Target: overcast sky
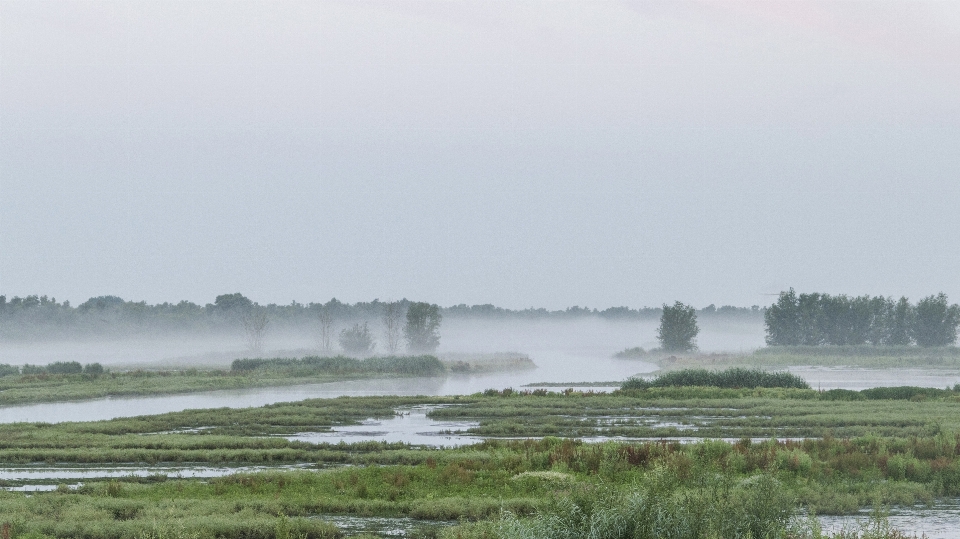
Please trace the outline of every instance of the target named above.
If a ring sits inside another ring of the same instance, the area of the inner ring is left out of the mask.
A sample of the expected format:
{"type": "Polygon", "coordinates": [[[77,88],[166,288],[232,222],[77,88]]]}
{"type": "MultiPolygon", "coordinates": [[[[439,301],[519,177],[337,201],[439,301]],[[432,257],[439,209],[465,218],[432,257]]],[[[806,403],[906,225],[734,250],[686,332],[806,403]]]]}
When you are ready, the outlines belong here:
{"type": "Polygon", "coordinates": [[[918,297],[943,290],[960,302],[960,2],[434,1],[109,2],[0,0],[0,294],[47,294],[76,302],[107,293],[134,300],[211,302],[217,294],[240,291],[258,302],[413,299],[449,304],[492,303],[506,307],[639,306],[682,300],[695,306],[769,304],[780,289],[918,297]]]}

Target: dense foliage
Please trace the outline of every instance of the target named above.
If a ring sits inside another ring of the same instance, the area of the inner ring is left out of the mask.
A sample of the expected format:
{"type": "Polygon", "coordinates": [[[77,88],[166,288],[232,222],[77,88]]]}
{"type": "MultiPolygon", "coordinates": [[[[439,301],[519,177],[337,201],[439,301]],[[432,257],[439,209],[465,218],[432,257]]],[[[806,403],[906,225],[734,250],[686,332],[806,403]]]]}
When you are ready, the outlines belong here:
{"type": "Polygon", "coordinates": [[[677,301],[672,306],[664,304],[657,335],[662,350],[669,352],[684,352],[696,349],[696,337],[699,333],[696,310],[690,306],[677,301]]]}
{"type": "Polygon", "coordinates": [[[349,354],[364,356],[372,353],[376,346],[367,322],[361,323],[355,323],[352,327],[344,329],[340,332],[338,341],[342,349],[349,354]]]}
{"type": "Polygon", "coordinates": [[[865,296],[853,297],[815,293],[797,294],[792,288],[786,292],[781,292],[777,301],[765,311],[766,343],[772,346],[808,346],[831,345],[846,346],[868,344],[886,346],[901,346],[913,343],[924,347],[945,346],[955,343],[960,322],[960,306],[950,305],[944,293],[924,298],[913,306],[906,297],[895,301],[890,298],[865,296]]]}
{"type": "Polygon", "coordinates": [[[439,329],[442,318],[439,306],[423,302],[411,303],[407,310],[406,319],[403,331],[407,344],[408,350],[415,353],[433,353],[439,345],[440,341],[439,329]]]}
{"type": "Polygon", "coordinates": [[[654,387],[713,387],[734,389],[739,388],[783,388],[810,389],[809,385],[799,376],[786,372],[770,372],[754,369],[733,368],[722,371],[710,371],[703,369],[686,369],[664,373],[651,380],[646,380],[642,378],[631,378],[623,384],[622,389],[644,389],[654,387]]]}

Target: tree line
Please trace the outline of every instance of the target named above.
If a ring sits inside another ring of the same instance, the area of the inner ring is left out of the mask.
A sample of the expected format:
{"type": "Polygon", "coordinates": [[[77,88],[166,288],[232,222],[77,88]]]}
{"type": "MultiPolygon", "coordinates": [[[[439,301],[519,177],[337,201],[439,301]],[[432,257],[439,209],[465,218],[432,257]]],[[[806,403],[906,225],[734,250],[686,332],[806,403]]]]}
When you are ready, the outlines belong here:
{"type": "Polygon", "coordinates": [[[955,345],[960,324],[960,306],[950,304],[944,292],[926,297],[913,304],[905,296],[897,300],[883,297],[835,295],[821,293],[796,293],[792,287],[789,291],[781,292],[776,302],[765,310],[766,342],[769,346],[820,345],[857,345],[904,346],[915,344],[924,347],[955,345]]]}
{"type": "MultiPolygon", "coordinates": [[[[0,339],[31,340],[95,337],[117,337],[171,333],[189,333],[234,332],[238,324],[243,323],[251,330],[246,333],[257,334],[256,327],[268,324],[274,330],[308,331],[315,326],[318,318],[326,319],[328,327],[359,324],[358,333],[352,335],[362,339],[362,323],[380,320],[385,310],[393,309],[405,312],[414,301],[403,299],[395,302],[375,300],[369,302],[345,303],[334,298],[324,303],[258,304],[240,293],[218,295],[213,302],[204,305],[188,301],[149,304],[144,301],[131,301],[110,295],[93,297],[77,305],[44,295],[16,296],[12,298],[0,294],[0,339]],[[260,318],[241,319],[244,314],[254,307],[260,318]]],[[[661,307],[630,308],[625,306],[600,309],[576,306],[560,310],[533,308],[513,310],[489,305],[461,305],[438,307],[440,316],[449,319],[505,320],[575,320],[587,318],[598,318],[608,320],[655,320],[664,313],[661,307]]],[[[744,307],[710,305],[696,312],[702,318],[762,320],[763,310],[760,306],[744,307]]],[[[394,315],[391,319],[390,337],[384,339],[383,346],[392,351],[400,345],[402,327],[394,315]]],[[[321,340],[335,344],[340,336],[331,330],[321,340]]]]}

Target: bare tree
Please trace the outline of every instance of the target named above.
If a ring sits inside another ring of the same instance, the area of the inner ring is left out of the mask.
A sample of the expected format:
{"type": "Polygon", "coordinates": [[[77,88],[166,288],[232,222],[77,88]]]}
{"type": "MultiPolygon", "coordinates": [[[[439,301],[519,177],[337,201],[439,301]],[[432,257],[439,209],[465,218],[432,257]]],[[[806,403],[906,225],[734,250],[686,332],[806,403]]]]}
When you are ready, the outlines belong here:
{"type": "Polygon", "coordinates": [[[333,317],[329,310],[325,307],[321,307],[318,312],[318,327],[317,340],[318,348],[324,352],[330,352],[332,348],[331,341],[333,330],[333,317]]]}
{"type": "Polygon", "coordinates": [[[402,323],[404,316],[402,306],[400,302],[389,302],[385,304],[382,315],[382,319],[386,340],[387,349],[390,354],[395,354],[399,348],[401,335],[402,323]]]}
{"type": "Polygon", "coordinates": [[[241,320],[247,340],[248,348],[253,354],[260,355],[263,351],[264,338],[269,325],[269,319],[266,310],[260,306],[255,305],[244,312],[241,320]]]}

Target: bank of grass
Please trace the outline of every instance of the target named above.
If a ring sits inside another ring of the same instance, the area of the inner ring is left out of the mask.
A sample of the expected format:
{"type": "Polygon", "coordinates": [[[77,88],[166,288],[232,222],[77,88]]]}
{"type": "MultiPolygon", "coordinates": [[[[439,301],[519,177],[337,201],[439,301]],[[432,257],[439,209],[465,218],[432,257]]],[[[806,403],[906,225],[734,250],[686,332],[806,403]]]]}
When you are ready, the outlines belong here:
{"type": "Polygon", "coordinates": [[[664,370],[674,370],[694,367],[716,369],[734,366],[753,368],[778,368],[794,366],[852,367],[869,368],[909,368],[960,369],[960,347],[876,346],[868,345],[846,346],[825,345],[821,346],[768,346],[749,353],[667,354],[651,356],[664,370]]]}
{"type": "MultiPolygon", "coordinates": [[[[76,369],[36,367],[28,365],[23,368],[9,367],[12,372],[0,377],[0,406],[41,402],[82,400],[95,398],[173,394],[215,390],[281,386],[369,378],[397,377],[439,376],[458,369],[456,365],[446,365],[434,356],[395,356],[358,359],[341,356],[234,360],[230,370],[210,369],[105,371],[97,364],[82,367],[74,361],[76,369]]],[[[506,363],[489,365],[490,370],[509,367],[506,363]]]]}

